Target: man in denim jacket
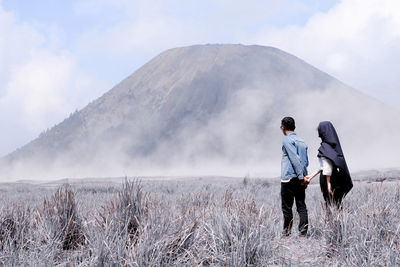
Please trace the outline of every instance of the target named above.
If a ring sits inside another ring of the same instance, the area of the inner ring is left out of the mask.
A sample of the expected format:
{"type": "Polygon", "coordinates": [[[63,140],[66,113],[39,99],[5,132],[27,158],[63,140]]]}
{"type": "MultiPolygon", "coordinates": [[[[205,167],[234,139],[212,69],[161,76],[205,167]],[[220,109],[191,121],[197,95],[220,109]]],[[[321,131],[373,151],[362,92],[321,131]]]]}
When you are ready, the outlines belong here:
{"type": "Polygon", "coordinates": [[[303,179],[307,174],[308,161],[307,150],[308,147],[302,139],[295,134],[295,122],[293,118],[289,117],[284,117],[281,122],[281,129],[285,137],[283,140],[282,148],[281,177],[281,189],[282,209],[284,217],[283,235],[287,236],[290,235],[292,226],[293,218],[292,208],[294,200],[296,201],[296,207],[300,217],[299,229],[301,237],[307,235],[308,223],[308,219],[307,208],[305,202],[305,191],[307,182],[303,179]]]}

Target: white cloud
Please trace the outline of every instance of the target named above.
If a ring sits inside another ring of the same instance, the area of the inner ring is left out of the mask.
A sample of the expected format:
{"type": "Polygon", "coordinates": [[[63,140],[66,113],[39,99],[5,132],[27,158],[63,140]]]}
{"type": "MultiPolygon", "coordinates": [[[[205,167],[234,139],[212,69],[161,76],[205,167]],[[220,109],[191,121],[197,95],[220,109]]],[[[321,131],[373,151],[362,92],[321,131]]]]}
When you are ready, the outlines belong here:
{"type": "Polygon", "coordinates": [[[237,40],[241,32],[253,31],[263,25],[264,21],[272,22],[280,13],[291,14],[302,14],[308,11],[308,7],[300,0],[292,1],[271,0],[267,1],[259,0],[251,0],[246,2],[222,0],[218,1],[207,0],[203,1],[185,1],[171,0],[167,1],[151,0],[145,2],[120,0],[116,1],[106,0],[97,1],[91,0],[81,0],[74,6],[77,15],[113,17],[113,14],[118,14],[119,18],[104,27],[95,28],[88,31],[78,43],[78,51],[83,54],[90,53],[96,53],[105,55],[138,57],[144,55],[149,59],[164,50],[175,47],[195,44],[216,43],[245,42],[245,40],[237,40]]]}
{"type": "Polygon", "coordinates": [[[79,80],[79,74],[75,73],[75,63],[72,56],[67,54],[63,55],[54,55],[46,51],[37,50],[21,66],[13,70],[10,74],[6,89],[6,94],[2,99],[3,102],[19,106],[24,115],[20,118],[21,122],[25,124],[27,129],[33,132],[38,132],[50,126],[49,123],[58,121],[75,107],[79,105],[78,96],[80,92],[73,83],[74,80],[79,80]]]}
{"type": "Polygon", "coordinates": [[[0,56],[1,60],[0,69],[0,97],[4,92],[4,88],[7,81],[7,77],[9,76],[11,71],[19,66],[31,52],[31,48],[39,45],[43,42],[43,38],[30,26],[26,24],[17,25],[12,14],[6,12],[0,7],[0,56]]]}
{"type": "Polygon", "coordinates": [[[42,33],[34,27],[17,21],[12,13],[4,11],[0,4],[0,56],[1,60],[0,69],[0,120],[3,128],[0,134],[0,155],[11,151],[36,137],[41,131],[54,125],[62,120],[77,108],[81,108],[91,100],[99,95],[99,91],[103,91],[104,87],[92,77],[86,73],[82,73],[78,68],[76,58],[70,53],[54,47],[56,37],[54,31],[48,36],[42,33]]]}
{"type": "Polygon", "coordinates": [[[312,16],[304,26],[292,26],[281,29],[266,27],[256,35],[245,37],[254,42],[275,46],[292,53],[356,88],[387,102],[394,104],[399,103],[400,97],[398,68],[400,60],[400,7],[400,1],[394,0],[344,0],[325,13],[319,13],[312,16]]]}

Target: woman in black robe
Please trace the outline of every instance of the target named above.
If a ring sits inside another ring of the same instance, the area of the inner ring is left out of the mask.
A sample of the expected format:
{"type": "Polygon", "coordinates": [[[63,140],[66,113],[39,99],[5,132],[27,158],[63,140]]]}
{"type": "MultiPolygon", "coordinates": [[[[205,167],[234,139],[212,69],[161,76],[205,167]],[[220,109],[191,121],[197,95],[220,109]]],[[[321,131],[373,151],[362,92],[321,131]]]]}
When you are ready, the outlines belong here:
{"type": "Polygon", "coordinates": [[[310,182],[317,174],[320,174],[320,186],[325,201],[327,205],[335,205],[336,207],[341,208],[341,204],[343,199],[350,190],[352,189],[353,185],[351,178],[343,153],[338,136],[334,127],[330,121],[322,121],[318,127],[318,134],[322,141],[318,151],[318,157],[321,163],[321,169],[306,177],[306,182],[310,182]],[[324,175],[323,168],[323,164],[328,164],[330,168],[331,175],[324,175]]]}

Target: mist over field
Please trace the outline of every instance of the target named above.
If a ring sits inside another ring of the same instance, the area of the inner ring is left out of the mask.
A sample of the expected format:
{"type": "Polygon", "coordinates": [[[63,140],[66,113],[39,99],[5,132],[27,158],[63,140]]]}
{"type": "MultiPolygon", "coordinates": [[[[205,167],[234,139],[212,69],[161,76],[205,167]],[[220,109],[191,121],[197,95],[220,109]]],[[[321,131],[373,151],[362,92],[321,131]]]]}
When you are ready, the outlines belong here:
{"type": "Polygon", "coordinates": [[[234,45],[198,45],[172,49],[160,54],[106,93],[52,128],[42,133],[38,138],[2,159],[2,179],[114,176],[131,175],[216,175],[243,176],[247,175],[273,177],[279,176],[282,134],[279,128],[281,119],[285,116],[293,116],[296,120],[297,132],[309,146],[310,170],[315,169],[317,149],[320,141],[316,129],[320,121],[328,120],[333,122],[337,130],[351,171],[400,167],[396,156],[400,146],[396,139],[398,112],[348,86],[292,55],[273,47],[234,45]]]}

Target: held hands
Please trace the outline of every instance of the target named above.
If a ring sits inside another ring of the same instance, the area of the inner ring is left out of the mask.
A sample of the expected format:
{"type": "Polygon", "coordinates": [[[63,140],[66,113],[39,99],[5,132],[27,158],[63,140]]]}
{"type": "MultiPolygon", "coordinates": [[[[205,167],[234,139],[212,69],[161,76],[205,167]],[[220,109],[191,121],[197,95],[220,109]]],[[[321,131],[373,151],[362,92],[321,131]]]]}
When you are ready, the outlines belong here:
{"type": "MultiPolygon", "coordinates": [[[[306,186],[309,184],[312,179],[313,178],[309,176],[305,176],[303,180],[301,181],[301,185],[306,186]]],[[[331,181],[327,182],[328,191],[330,195],[333,195],[332,187],[330,182],[331,181]]]]}
{"type": "Polygon", "coordinates": [[[303,177],[305,178],[302,181],[302,185],[308,185],[314,177],[320,173],[322,171],[318,170],[313,173],[303,177]]]}
{"type": "Polygon", "coordinates": [[[309,184],[311,180],[310,177],[306,176],[305,176],[303,180],[301,181],[301,185],[305,186],[309,184]]]}

